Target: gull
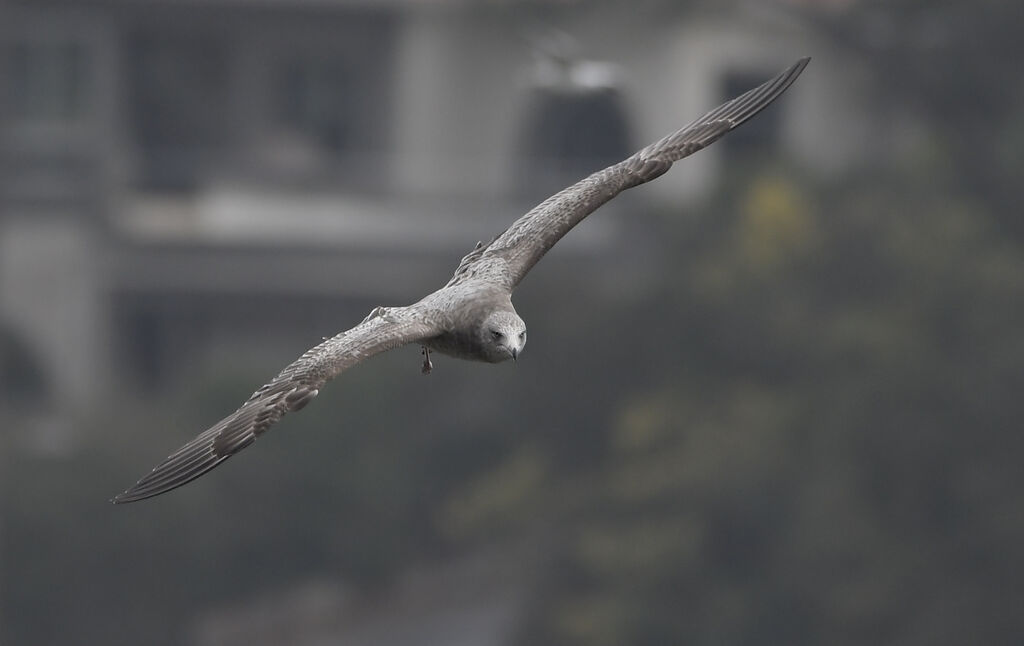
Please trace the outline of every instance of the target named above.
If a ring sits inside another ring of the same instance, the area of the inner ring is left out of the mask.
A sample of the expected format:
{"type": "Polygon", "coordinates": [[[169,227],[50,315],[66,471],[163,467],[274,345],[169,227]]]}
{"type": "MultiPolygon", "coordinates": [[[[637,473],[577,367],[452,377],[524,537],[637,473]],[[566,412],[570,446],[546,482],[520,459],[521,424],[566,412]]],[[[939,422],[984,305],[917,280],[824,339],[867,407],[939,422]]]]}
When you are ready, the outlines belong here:
{"type": "Polygon", "coordinates": [[[527,341],[526,325],[511,303],[512,291],[536,263],[569,231],[591,213],[623,191],[661,176],[677,161],[704,148],[756,115],[786,91],[811,60],[804,57],[769,81],[717,107],[681,129],[644,148],[623,161],[595,173],[543,201],[486,244],[481,242],[463,258],[447,284],[410,306],[374,308],[357,326],[324,340],[282,370],[277,376],[254,392],[242,406],[170,455],[137,483],[111,500],[115,503],[127,503],[163,494],[200,477],[254,442],[287,413],[298,411],[311,402],[328,381],[364,360],[388,350],[408,344],[422,345],[424,374],[432,370],[431,351],[462,359],[494,363],[517,359],[527,341]]]}

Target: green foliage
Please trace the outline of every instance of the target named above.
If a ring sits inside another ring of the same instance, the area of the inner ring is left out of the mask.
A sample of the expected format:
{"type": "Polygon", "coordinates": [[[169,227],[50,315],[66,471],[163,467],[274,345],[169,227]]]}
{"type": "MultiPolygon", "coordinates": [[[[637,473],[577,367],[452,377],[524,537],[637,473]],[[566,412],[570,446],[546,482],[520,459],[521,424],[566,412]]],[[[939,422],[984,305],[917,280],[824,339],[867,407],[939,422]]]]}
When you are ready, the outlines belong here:
{"type": "Polygon", "coordinates": [[[880,107],[909,111],[923,134],[908,155],[822,186],[787,168],[763,168],[728,177],[719,195],[698,214],[667,213],[656,223],[672,256],[638,293],[604,300],[578,288],[594,276],[561,278],[543,263],[516,298],[530,326],[530,347],[516,366],[465,365],[439,357],[434,375],[422,378],[414,348],[389,353],[343,376],[300,415],[290,416],[239,459],[192,485],[152,501],[117,509],[105,501],[171,450],[239,403],[270,371],[209,376],[177,399],[117,406],[82,432],[90,440],[73,459],[8,459],[2,473],[4,639],[13,643],[181,644],[197,615],[307,578],[336,577],[370,591],[385,584],[412,564],[540,536],[546,563],[520,641],[532,644],[917,644],[1010,643],[1024,633],[1024,480],[1020,393],[1024,392],[1024,260],[1020,212],[1024,100],[1017,78],[1017,3],[864,3],[830,27],[878,73],[880,107]]]}
{"type": "Polygon", "coordinates": [[[492,369],[440,359],[434,375],[421,378],[414,348],[390,353],[342,377],[302,414],[288,417],[240,460],[171,495],[119,509],[105,500],[139,475],[139,470],[236,405],[260,375],[214,376],[155,416],[156,403],[97,419],[88,443],[73,460],[25,459],[4,468],[5,579],[22,583],[3,589],[9,636],[16,642],[179,643],[197,613],[310,577],[334,576],[372,591],[414,563],[542,535],[548,562],[522,636],[531,644],[759,643],[989,643],[1024,630],[1019,611],[1024,498],[1018,394],[1024,390],[1024,257],[983,204],[968,195],[887,172],[818,187],[781,168],[731,178],[721,197],[690,220],[666,213],[669,246],[682,250],[630,306],[602,300],[587,304],[588,326],[579,327],[579,307],[560,286],[536,282],[518,303],[531,322],[531,348],[518,365],[492,369]],[[639,317],[649,334],[634,339],[639,317]]]}
{"type": "Polygon", "coordinates": [[[534,626],[551,643],[665,643],[685,634],[705,643],[933,643],[938,636],[984,634],[989,641],[1024,628],[1004,598],[992,598],[986,589],[1010,590],[1020,575],[1019,545],[1024,537],[1024,515],[1006,512],[1024,503],[1024,477],[1015,463],[1023,446],[1015,422],[1024,365],[1020,331],[1024,318],[1024,259],[982,207],[937,186],[923,194],[881,177],[816,190],[772,170],[738,183],[739,188],[683,233],[692,252],[666,273],[677,278],[642,308],[652,317],[683,325],[623,370],[644,371],[655,385],[624,396],[606,430],[610,452],[594,470],[595,494],[567,526],[565,560],[575,575],[559,582],[558,600],[534,626]]]}

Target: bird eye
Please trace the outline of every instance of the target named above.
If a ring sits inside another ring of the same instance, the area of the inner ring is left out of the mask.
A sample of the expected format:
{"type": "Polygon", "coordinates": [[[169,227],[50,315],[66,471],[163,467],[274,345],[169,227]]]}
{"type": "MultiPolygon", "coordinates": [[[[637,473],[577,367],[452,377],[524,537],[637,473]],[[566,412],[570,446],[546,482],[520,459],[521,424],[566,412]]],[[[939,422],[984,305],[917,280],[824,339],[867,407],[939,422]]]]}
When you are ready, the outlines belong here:
{"type": "Polygon", "coordinates": [[[526,331],[524,331],[519,334],[519,339],[521,340],[526,338],[526,331]]]}
{"type": "Polygon", "coordinates": [[[492,337],[496,340],[501,340],[504,336],[505,335],[501,332],[496,330],[491,330],[492,337]]]}

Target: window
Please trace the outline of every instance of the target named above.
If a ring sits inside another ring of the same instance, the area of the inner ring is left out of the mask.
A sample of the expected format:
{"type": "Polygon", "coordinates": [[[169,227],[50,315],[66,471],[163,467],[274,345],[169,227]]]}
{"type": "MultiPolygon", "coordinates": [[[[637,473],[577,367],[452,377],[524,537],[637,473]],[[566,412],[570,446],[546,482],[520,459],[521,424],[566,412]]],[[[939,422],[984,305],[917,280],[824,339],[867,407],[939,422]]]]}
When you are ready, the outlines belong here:
{"type": "Polygon", "coordinates": [[[527,122],[523,156],[525,167],[520,174],[524,196],[531,197],[545,196],[595,171],[624,159],[631,153],[625,114],[619,94],[614,88],[596,88],[583,91],[568,91],[562,88],[542,88],[537,91],[533,101],[533,107],[527,122]]]}
{"type": "Polygon", "coordinates": [[[8,45],[6,49],[6,100],[10,117],[20,121],[64,122],[77,120],[86,113],[90,76],[90,52],[83,43],[71,42],[24,42],[8,45]]]}
{"type": "Polygon", "coordinates": [[[305,137],[309,142],[328,152],[336,154],[344,152],[352,146],[352,80],[347,66],[337,61],[311,58],[305,59],[300,58],[288,61],[283,65],[278,84],[278,119],[288,129],[305,137]]]}
{"type": "Polygon", "coordinates": [[[190,35],[150,33],[140,34],[129,42],[128,97],[133,135],[141,155],[140,183],[151,189],[174,190],[191,190],[208,168],[213,157],[222,150],[228,138],[228,77],[224,49],[212,38],[190,35]]]}
{"type": "Polygon", "coordinates": [[[39,406],[45,402],[50,392],[50,385],[41,361],[20,336],[4,324],[0,329],[0,405],[5,406],[26,407],[39,406]]]}
{"type": "MultiPolygon", "coordinates": [[[[778,142],[780,132],[781,110],[780,105],[773,105],[763,111],[759,115],[731,133],[716,145],[721,146],[723,153],[729,160],[729,164],[749,165],[771,154],[778,142]]],[[[722,101],[729,100],[761,84],[770,74],[754,73],[728,73],[722,79],[722,101]]]]}

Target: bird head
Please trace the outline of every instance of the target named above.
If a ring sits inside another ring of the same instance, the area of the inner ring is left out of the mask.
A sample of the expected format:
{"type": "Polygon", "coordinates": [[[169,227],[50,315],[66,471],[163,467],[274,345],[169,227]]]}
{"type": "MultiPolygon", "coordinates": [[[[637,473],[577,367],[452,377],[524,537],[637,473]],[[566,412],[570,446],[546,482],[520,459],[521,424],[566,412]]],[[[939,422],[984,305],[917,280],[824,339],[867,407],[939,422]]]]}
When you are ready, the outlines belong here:
{"type": "Polygon", "coordinates": [[[481,331],[482,337],[481,341],[489,361],[497,363],[509,359],[516,359],[525,346],[527,336],[525,322],[513,311],[499,310],[492,313],[485,318],[481,331]]]}

